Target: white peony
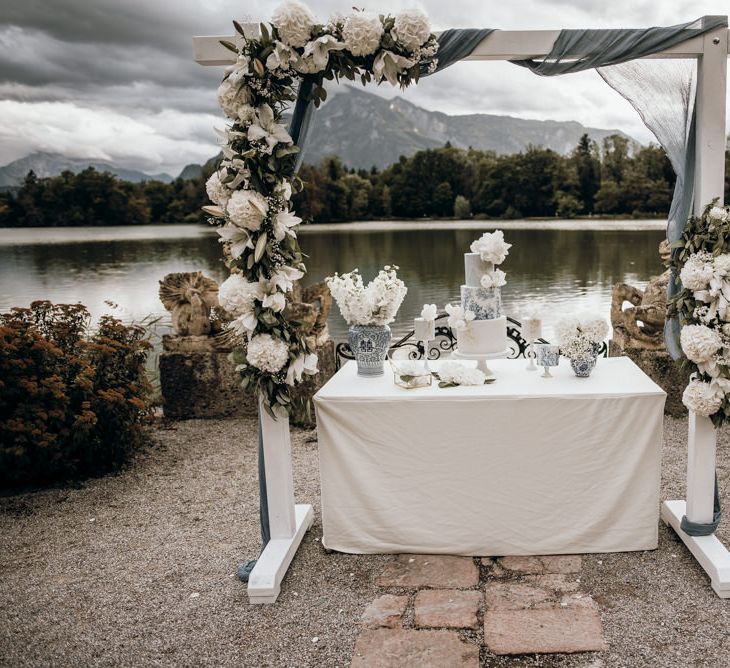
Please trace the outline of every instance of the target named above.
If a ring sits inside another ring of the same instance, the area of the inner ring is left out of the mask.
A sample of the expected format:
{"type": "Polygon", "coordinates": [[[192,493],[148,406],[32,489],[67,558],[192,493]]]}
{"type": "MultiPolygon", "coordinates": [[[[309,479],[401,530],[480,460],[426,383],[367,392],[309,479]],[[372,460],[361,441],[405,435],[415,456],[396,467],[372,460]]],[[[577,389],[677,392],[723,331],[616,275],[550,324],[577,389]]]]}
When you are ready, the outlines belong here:
{"type": "Polygon", "coordinates": [[[290,0],[277,8],[272,15],[271,23],[278,29],[279,35],[286,44],[293,47],[304,47],[310,38],[311,32],[316,20],[309,8],[296,0],[290,0]]]}
{"type": "Polygon", "coordinates": [[[424,320],[429,321],[433,321],[436,319],[438,312],[436,304],[424,304],[420,315],[424,320]]]}
{"type": "Polygon", "coordinates": [[[427,16],[417,9],[410,9],[402,12],[396,15],[393,29],[394,35],[399,43],[410,51],[415,50],[426,42],[430,36],[430,25],[427,16]]]}
{"type": "Polygon", "coordinates": [[[286,383],[291,386],[301,381],[303,375],[315,375],[318,371],[318,359],[317,355],[313,353],[301,354],[290,362],[286,377],[286,383]]]}
{"type": "Polygon", "coordinates": [[[470,248],[471,252],[479,253],[482,260],[497,265],[501,264],[509,253],[509,249],[512,245],[505,242],[503,233],[500,229],[492,233],[485,233],[478,239],[471,244],[470,248]]]}
{"type": "Polygon", "coordinates": [[[378,16],[369,12],[356,12],[345,20],[342,33],[346,48],[355,56],[364,56],[369,55],[375,52],[379,46],[383,33],[383,26],[378,16]]]}
{"type": "Polygon", "coordinates": [[[682,400],[685,406],[690,410],[701,416],[708,417],[712,415],[718,411],[722,405],[724,398],[724,394],[721,388],[715,383],[709,383],[699,380],[692,380],[687,386],[683,393],[682,400]]]}
{"type": "Polygon", "coordinates": [[[483,275],[480,280],[481,286],[486,289],[501,287],[506,285],[506,273],[500,269],[496,269],[491,272],[488,272],[483,275]]]}
{"type": "Polygon", "coordinates": [[[303,220],[292,213],[291,211],[281,211],[274,216],[272,222],[273,233],[276,240],[280,242],[288,235],[296,238],[296,234],[292,228],[298,226],[303,220]]]}
{"type": "Polygon", "coordinates": [[[292,143],[292,139],[284,125],[277,123],[273,109],[267,104],[263,104],[256,109],[256,121],[249,126],[247,133],[248,141],[258,141],[263,140],[266,144],[265,152],[271,154],[275,146],[279,143],[288,144],[292,143]]]}
{"type": "Polygon", "coordinates": [[[729,217],[728,210],[724,207],[715,206],[711,208],[708,214],[710,219],[716,220],[721,222],[725,222],[729,217]]]}
{"type": "Polygon", "coordinates": [[[445,309],[449,317],[447,321],[449,327],[458,331],[467,329],[471,321],[475,320],[475,314],[469,310],[465,310],[462,306],[458,305],[446,304],[445,309]]]}
{"type": "Polygon", "coordinates": [[[264,299],[264,291],[261,284],[249,282],[240,274],[231,274],[219,287],[218,297],[220,305],[225,311],[238,319],[238,323],[244,330],[253,331],[257,323],[255,313],[255,301],[264,299]]]}
{"type": "Polygon", "coordinates": [[[238,190],[233,193],[230,198],[227,205],[226,210],[232,223],[247,230],[255,231],[259,229],[268,212],[268,203],[265,197],[259,193],[253,190],[238,190]]]}
{"type": "Polygon", "coordinates": [[[285,365],[289,357],[289,349],[287,344],[283,340],[275,338],[270,334],[260,334],[251,338],[248,343],[246,357],[247,361],[253,366],[265,372],[274,374],[279,372],[285,365]]]}
{"type": "Polygon", "coordinates": [[[448,361],[439,365],[437,372],[440,382],[451,383],[467,386],[476,386],[483,385],[486,379],[485,373],[474,367],[468,367],[458,362],[448,361]]]}
{"type": "Polygon", "coordinates": [[[705,251],[701,251],[690,255],[680,272],[679,277],[682,284],[685,288],[694,291],[703,290],[707,288],[713,276],[713,258],[711,254],[705,251]]]}
{"type": "Polygon", "coordinates": [[[206,191],[209,198],[213,203],[224,209],[225,209],[231,194],[231,193],[227,186],[221,182],[219,173],[216,170],[210,177],[206,183],[206,191]]]}
{"type": "Polygon", "coordinates": [[[712,357],[722,346],[721,338],[718,332],[703,325],[687,325],[681,328],[680,337],[680,342],[683,351],[689,360],[698,364],[708,362],[712,357]]]}

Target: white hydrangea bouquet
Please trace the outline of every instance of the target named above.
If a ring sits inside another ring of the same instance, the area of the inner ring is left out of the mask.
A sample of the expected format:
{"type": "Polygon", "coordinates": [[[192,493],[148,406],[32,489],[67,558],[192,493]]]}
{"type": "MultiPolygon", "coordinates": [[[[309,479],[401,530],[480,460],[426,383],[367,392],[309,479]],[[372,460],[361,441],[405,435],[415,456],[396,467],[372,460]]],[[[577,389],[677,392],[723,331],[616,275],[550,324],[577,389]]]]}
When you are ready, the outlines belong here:
{"type": "Polygon", "coordinates": [[[689,219],[681,239],[672,245],[673,252],[670,267],[681,283],[681,289],[669,302],[669,315],[678,317],[681,325],[680,342],[684,355],[683,366],[688,373],[690,380],[683,394],[683,402],[691,411],[711,419],[718,428],[730,415],[730,208],[717,206],[714,200],[700,215],[689,219]]]}
{"type": "Polygon", "coordinates": [[[600,346],[608,334],[609,329],[607,321],[598,314],[585,314],[574,317],[566,318],[559,321],[555,327],[555,333],[562,355],[572,360],[587,360],[595,357],[600,346]]]}
{"type": "Polygon", "coordinates": [[[393,321],[407,293],[407,288],[404,283],[397,275],[398,267],[386,265],[371,282],[365,285],[358,269],[345,274],[327,277],[325,281],[346,322],[350,325],[371,325],[380,326],[389,324],[393,321]]]}

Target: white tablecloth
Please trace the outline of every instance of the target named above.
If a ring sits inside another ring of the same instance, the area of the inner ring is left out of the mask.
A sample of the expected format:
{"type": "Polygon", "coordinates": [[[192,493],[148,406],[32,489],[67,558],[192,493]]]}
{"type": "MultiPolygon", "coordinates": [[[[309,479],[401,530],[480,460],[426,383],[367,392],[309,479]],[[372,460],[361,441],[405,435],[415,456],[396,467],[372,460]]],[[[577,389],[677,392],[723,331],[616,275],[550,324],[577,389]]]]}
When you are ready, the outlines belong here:
{"type": "Polygon", "coordinates": [[[487,386],[406,390],[396,387],[388,367],[383,378],[358,378],[354,361],[346,364],[315,396],[319,444],[322,497],[323,543],[327,548],[349,553],[439,553],[469,555],[504,555],[602,552],[653,549],[657,546],[659,502],[660,458],[665,393],[627,358],[600,359],[590,379],[576,378],[565,359],[548,380],[525,370],[526,360],[500,360],[490,363],[498,381],[487,386]]]}

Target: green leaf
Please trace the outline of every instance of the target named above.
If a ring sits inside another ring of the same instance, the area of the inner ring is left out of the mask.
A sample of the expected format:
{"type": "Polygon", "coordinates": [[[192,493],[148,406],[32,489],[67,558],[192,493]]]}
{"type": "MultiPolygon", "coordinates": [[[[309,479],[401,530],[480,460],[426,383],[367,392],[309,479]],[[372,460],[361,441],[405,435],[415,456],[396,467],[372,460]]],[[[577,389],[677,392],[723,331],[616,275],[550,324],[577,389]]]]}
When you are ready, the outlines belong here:
{"type": "Polygon", "coordinates": [[[235,29],[241,36],[245,37],[245,34],[243,29],[241,25],[235,20],[232,21],[233,25],[235,29]]]}
{"type": "Polygon", "coordinates": [[[239,50],[237,46],[233,43],[226,40],[219,40],[220,44],[226,48],[227,49],[237,54],[239,53],[239,50]]]}
{"type": "Polygon", "coordinates": [[[271,38],[268,30],[265,24],[264,23],[260,23],[260,30],[262,42],[269,42],[271,38]]]}
{"type": "Polygon", "coordinates": [[[496,380],[496,378],[486,378],[484,382],[484,384],[490,384],[495,382],[496,380]]]}

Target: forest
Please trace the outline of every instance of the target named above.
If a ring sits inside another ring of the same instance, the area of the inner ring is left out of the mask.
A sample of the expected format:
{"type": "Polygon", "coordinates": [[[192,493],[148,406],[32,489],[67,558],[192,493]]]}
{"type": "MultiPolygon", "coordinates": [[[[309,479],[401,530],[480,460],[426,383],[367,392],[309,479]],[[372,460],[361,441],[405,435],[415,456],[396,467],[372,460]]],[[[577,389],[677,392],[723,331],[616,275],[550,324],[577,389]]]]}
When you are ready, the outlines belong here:
{"type": "MultiPolygon", "coordinates": [[[[662,217],[670,210],[675,174],[662,149],[654,145],[633,148],[627,138],[617,134],[607,137],[600,146],[584,135],[571,154],[563,156],[549,149],[531,147],[514,155],[499,155],[489,151],[456,148],[447,144],[441,148],[421,151],[382,170],[351,170],[334,156],[317,165],[304,165],[298,173],[306,188],[294,197],[295,210],[307,222],[327,223],[357,220],[419,218],[569,218],[599,215],[609,217],[662,217]]],[[[151,181],[134,184],[89,168],[75,175],[69,171],[52,178],[38,178],[30,171],[19,190],[0,192],[0,227],[131,225],[206,222],[200,207],[206,204],[205,185],[208,173],[193,179],[177,179],[170,183],[151,181]]],[[[725,201],[730,197],[730,153],[726,153],[725,201]]]]}

